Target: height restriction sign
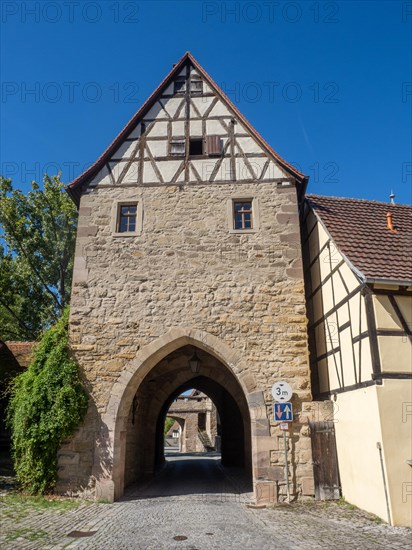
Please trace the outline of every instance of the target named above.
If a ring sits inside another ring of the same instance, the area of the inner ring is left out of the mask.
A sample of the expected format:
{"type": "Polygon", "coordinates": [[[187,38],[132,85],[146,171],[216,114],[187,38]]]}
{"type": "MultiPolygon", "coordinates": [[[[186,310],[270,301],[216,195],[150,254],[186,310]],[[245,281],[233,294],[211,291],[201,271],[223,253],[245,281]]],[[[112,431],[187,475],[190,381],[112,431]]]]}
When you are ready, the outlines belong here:
{"type": "Polygon", "coordinates": [[[291,387],[288,383],[283,381],[279,381],[272,385],[272,395],[275,401],[283,403],[285,402],[289,402],[292,396],[293,392],[291,387]]]}

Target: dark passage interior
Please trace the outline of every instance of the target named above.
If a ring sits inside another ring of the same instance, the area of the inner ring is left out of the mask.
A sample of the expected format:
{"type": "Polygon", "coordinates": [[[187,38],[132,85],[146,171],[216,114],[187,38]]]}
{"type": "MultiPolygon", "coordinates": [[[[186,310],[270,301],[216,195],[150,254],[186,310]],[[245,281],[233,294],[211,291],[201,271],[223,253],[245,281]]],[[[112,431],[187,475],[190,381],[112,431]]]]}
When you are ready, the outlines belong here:
{"type": "Polygon", "coordinates": [[[249,409],[242,389],[236,378],[228,368],[212,355],[191,345],[187,345],[178,349],[157,364],[148,374],[139,386],[130,409],[125,436],[125,486],[150,478],[156,473],[159,480],[159,472],[166,466],[165,449],[165,419],[169,412],[179,422],[180,434],[185,436],[185,444],[188,448],[180,448],[181,453],[167,458],[173,465],[168,464],[169,478],[174,472],[184,479],[183,469],[187,468],[187,476],[197,468],[207,473],[206,478],[219,477],[217,463],[229,468],[241,469],[250,480],[251,462],[251,442],[249,409]],[[195,401],[200,392],[211,400],[216,409],[216,426],[210,429],[210,417],[200,407],[199,403],[190,403],[190,399],[177,399],[183,393],[193,389],[197,390],[191,399],[195,401]],[[190,447],[188,416],[185,409],[197,407],[196,424],[190,429],[198,431],[197,447],[190,447]],[[188,455],[202,452],[195,465],[188,455]],[[205,461],[211,461],[208,466],[205,461]]]}

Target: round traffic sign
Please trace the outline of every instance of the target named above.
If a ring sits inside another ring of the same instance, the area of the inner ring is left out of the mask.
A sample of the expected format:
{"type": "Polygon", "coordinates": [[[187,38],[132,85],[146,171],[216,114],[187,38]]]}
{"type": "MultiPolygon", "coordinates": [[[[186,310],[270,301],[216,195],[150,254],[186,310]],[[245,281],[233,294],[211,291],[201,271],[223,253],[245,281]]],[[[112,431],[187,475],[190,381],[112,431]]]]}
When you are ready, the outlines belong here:
{"type": "Polygon", "coordinates": [[[293,392],[291,387],[286,381],[280,381],[273,384],[272,389],[272,395],[276,402],[287,402],[291,399],[293,392]]]}

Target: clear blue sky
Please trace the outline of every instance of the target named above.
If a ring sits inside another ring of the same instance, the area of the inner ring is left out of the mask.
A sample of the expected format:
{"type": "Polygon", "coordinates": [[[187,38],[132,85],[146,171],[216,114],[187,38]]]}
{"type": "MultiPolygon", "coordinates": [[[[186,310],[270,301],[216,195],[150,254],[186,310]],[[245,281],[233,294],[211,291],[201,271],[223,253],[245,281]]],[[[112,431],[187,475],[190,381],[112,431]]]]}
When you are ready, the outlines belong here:
{"type": "Polygon", "coordinates": [[[321,194],[387,200],[391,189],[395,190],[397,202],[410,203],[412,180],[411,149],[411,121],[412,87],[411,64],[412,2],[305,2],[244,2],[78,1],[19,2],[3,0],[1,4],[1,171],[24,189],[44,172],[55,173],[60,167],[66,184],[98,157],[186,50],[190,50],[241,111],[278,153],[310,176],[309,192],[321,194]]]}

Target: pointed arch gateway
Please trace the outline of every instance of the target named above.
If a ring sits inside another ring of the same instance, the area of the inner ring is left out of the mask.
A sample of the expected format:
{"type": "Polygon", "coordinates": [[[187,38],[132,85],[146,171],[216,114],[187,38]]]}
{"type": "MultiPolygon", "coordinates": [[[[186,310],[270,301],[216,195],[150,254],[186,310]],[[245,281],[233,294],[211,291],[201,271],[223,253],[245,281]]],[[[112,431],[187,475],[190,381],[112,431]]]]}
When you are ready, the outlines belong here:
{"type": "Polygon", "coordinates": [[[172,328],[166,333],[141,349],[133,360],[126,365],[112,389],[106,410],[102,416],[99,443],[95,448],[93,474],[96,484],[96,493],[101,498],[112,501],[121,497],[127,484],[144,475],[153,474],[162,457],[159,448],[159,427],[167,411],[168,403],[181,388],[197,385],[218,402],[224,418],[233,418],[226,441],[226,449],[222,447],[222,462],[239,465],[239,456],[252,476],[257,501],[274,500],[274,485],[262,475],[266,467],[270,466],[270,454],[271,440],[263,393],[257,389],[254,377],[247,368],[240,353],[232,349],[219,338],[204,331],[192,329],[172,328]],[[194,373],[190,370],[188,359],[195,348],[200,358],[199,372],[194,373]]]}

